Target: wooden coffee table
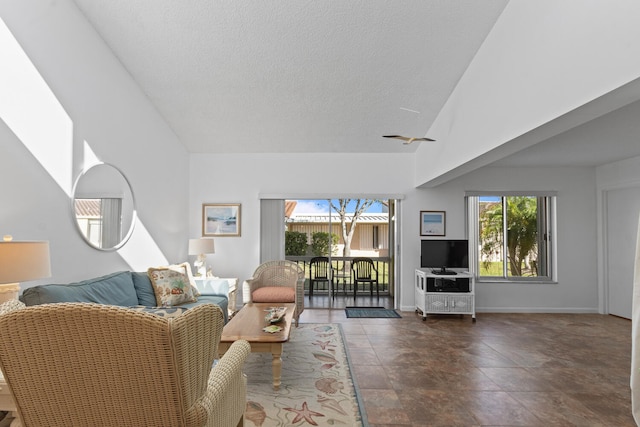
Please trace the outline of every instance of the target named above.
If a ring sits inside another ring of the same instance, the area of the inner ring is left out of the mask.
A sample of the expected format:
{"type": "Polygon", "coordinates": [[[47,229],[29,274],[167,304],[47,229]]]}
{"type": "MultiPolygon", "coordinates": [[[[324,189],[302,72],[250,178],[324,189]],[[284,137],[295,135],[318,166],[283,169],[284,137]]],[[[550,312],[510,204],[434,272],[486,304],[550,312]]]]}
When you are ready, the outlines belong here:
{"type": "Polygon", "coordinates": [[[283,344],[288,341],[295,308],[295,303],[274,304],[270,303],[247,303],[242,308],[224,327],[218,348],[219,356],[223,355],[235,340],[245,340],[249,342],[252,352],[270,352],[272,357],[273,388],[278,391],[281,383],[281,376],[283,344]],[[274,324],[283,328],[280,332],[269,333],[262,330],[270,324],[264,320],[268,309],[275,306],[286,307],[286,312],[282,320],[274,324]]]}

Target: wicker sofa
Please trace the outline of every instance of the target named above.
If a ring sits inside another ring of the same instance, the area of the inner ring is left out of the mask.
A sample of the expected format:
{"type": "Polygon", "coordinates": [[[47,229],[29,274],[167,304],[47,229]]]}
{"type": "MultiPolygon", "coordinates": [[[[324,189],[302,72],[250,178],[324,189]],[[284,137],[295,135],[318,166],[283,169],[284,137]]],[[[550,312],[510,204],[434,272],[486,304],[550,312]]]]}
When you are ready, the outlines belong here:
{"type": "MultiPolygon", "coordinates": [[[[19,299],[29,306],[51,303],[70,302],[85,302],[128,307],[140,306],[151,307],[158,306],[155,291],[147,272],[138,272],[122,271],[79,282],[64,284],[48,284],[31,287],[24,290],[19,299]]],[[[179,307],[189,308],[206,303],[211,303],[217,305],[223,310],[225,324],[228,319],[228,295],[222,290],[213,289],[197,297],[197,301],[180,304],[179,307]]]]}

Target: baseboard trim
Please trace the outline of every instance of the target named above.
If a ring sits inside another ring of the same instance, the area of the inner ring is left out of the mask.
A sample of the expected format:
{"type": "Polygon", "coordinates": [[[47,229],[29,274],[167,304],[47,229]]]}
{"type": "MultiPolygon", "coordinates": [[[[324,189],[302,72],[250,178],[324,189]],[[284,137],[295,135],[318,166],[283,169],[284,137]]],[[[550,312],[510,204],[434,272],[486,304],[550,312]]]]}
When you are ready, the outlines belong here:
{"type": "Polygon", "coordinates": [[[564,313],[587,314],[597,314],[598,312],[597,308],[561,307],[558,308],[554,307],[477,307],[475,312],[494,313],[556,313],[560,314],[564,313]]]}
{"type": "MultiPolygon", "coordinates": [[[[570,314],[598,314],[599,312],[597,308],[563,307],[555,308],[557,307],[476,307],[476,313],[554,313],[561,314],[565,313],[570,314]]],[[[406,312],[416,311],[416,306],[402,306],[399,310],[406,312]]]]}

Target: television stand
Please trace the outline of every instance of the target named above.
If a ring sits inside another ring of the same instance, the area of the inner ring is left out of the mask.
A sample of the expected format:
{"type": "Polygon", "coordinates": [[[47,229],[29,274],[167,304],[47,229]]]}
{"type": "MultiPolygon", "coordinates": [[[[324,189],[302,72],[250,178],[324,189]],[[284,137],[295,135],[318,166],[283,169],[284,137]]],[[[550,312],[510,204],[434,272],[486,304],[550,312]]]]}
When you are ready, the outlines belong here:
{"type": "Polygon", "coordinates": [[[472,321],[476,322],[475,305],[475,279],[473,275],[468,272],[455,272],[455,275],[444,275],[440,274],[440,270],[435,270],[435,274],[431,269],[415,269],[415,288],[416,312],[422,313],[422,320],[426,322],[427,314],[458,314],[462,315],[469,314],[472,316],[472,321]]]}
{"type": "Polygon", "coordinates": [[[457,275],[458,273],[454,271],[450,270],[434,269],[432,269],[431,272],[432,274],[437,275],[457,275]]]}

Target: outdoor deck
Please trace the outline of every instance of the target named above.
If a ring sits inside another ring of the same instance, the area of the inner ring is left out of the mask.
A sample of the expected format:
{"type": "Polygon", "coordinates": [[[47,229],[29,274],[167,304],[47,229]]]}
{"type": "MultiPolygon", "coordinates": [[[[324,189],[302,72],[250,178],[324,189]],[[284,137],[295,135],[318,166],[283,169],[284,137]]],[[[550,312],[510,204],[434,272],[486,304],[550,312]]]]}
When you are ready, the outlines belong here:
{"type": "MultiPolygon", "coordinates": [[[[351,262],[355,257],[346,257],[332,256],[331,261],[333,276],[334,295],[353,295],[353,279],[350,268],[351,262]]],[[[381,296],[390,296],[390,257],[369,257],[373,262],[378,274],[379,291],[381,296]]],[[[309,264],[313,256],[287,256],[286,259],[295,262],[302,267],[305,272],[305,294],[308,295],[310,271],[309,264]]],[[[329,295],[329,288],[327,282],[323,282],[317,284],[314,290],[314,295],[329,295]]],[[[369,285],[360,285],[358,291],[358,295],[370,295],[369,285]]]]}

